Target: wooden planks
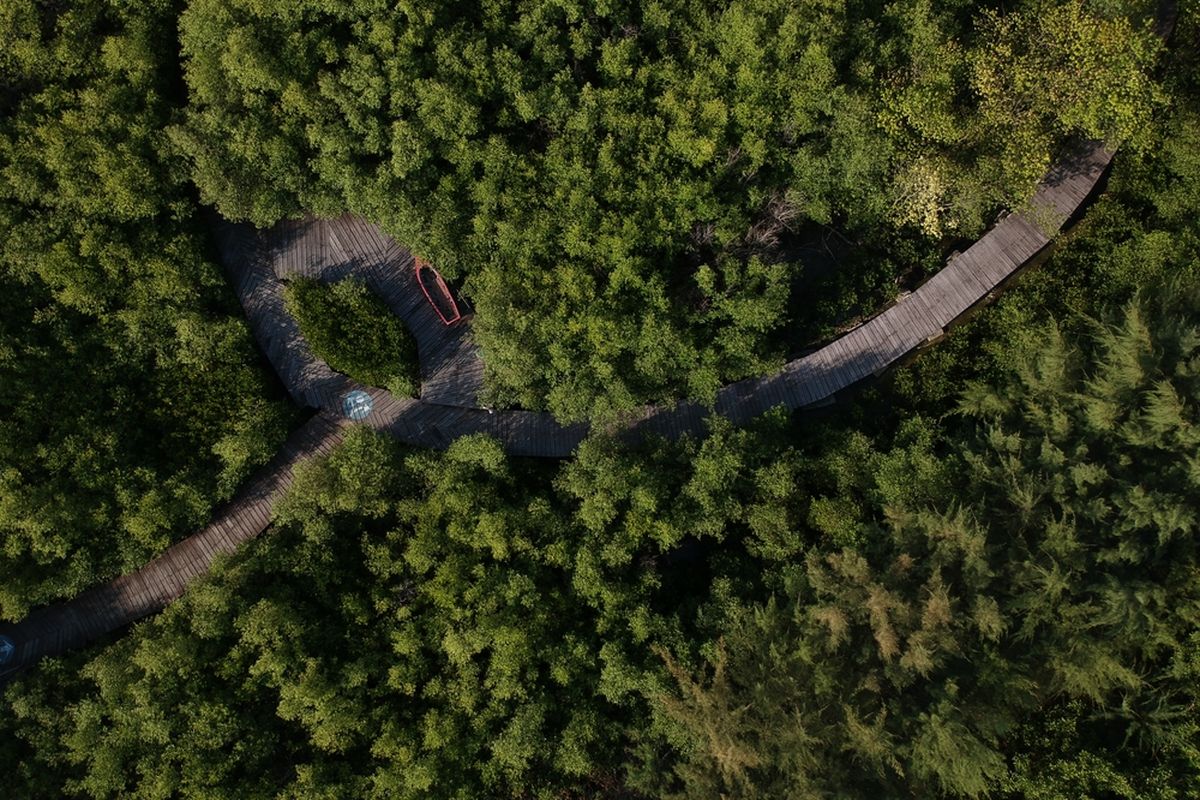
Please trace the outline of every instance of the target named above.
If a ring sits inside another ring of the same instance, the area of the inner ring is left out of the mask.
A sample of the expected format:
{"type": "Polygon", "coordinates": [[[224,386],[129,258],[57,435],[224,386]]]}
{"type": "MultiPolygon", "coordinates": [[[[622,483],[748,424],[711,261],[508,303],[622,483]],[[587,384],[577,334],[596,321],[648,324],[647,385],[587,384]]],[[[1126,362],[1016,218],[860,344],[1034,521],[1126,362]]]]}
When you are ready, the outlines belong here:
{"type": "Polygon", "coordinates": [[[477,397],[482,386],[483,366],[478,351],[469,338],[469,316],[453,326],[444,326],[418,285],[413,255],[364,220],[347,215],[327,223],[327,236],[338,241],[351,269],[335,264],[329,265],[337,275],[352,274],[364,281],[406,325],[416,341],[422,376],[421,396],[426,402],[471,408],[478,406],[477,397]]]}
{"type": "MultiPolygon", "coordinates": [[[[991,292],[1043,250],[1069,217],[1075,214],[1091,195],[1113,155],[1099,143],[1090,143],[1062,160],[1041,184],[1027,211],[1008,216],[914,292],[878,316],[816,352],[785,365],[787,407],[795,409],[828,399],[857,381],[892,364],[926,341],[941,335],[949,324],[989,297],[991,292]]],[[[725,391],[716,404],[718,411],[734,417],[725,391]]]]}

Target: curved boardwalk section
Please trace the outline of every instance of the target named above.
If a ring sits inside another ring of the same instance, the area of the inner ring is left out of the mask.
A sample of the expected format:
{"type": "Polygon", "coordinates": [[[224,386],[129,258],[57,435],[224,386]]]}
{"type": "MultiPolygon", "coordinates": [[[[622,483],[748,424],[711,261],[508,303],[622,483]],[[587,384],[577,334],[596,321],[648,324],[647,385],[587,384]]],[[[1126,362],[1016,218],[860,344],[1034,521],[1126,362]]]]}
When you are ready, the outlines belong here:
{"type": "MultiPolygon", "coordinates": [[[[270,526],[272,503],[290,486],[295,466],[310,455],[330,453],[343,437],[342,397],[354,388],[368,392],[375,403],[365,422],[410,444],[441,449],[460,436],[480,432],[497,437],[514,455],[567,457],[587,433],[585,425],[562,426],[546,413],[488,410],[474,406],[483,368],[465,322],[451,328],[441,325],[416,284],[412,256],[365,221],[353,217],[289,222],[265,232],[227,223],[218,223],[218,244],[257,341],[298,404],[321,409],[204,529],[175,545],[141,569],[66,602],[37,610],[17,624],[0,625],[0,634],[12,640],[16,650],[0,668],[0,682],[42,658],[81,646],[159,610],[183,593],[191,581],[206,573],[217,554],[229,553],[270,526]],[[417,338],[423,381],[421,399],[398,398],[383,390],[358,386],[313,356],[283,304],[284,280],[299,275],[330,281],[352,275],[368,283],[408,325],[417,338]]],[[[740,424],[779,405],[792,410],[823,404],[841,390],[880,372],[936,336],[1037,255],[1092,193],[1112,155],[1095,144],[1059,164],[1046,178],[1027,210],[1009,215],[911,295],[861,326],[770,376],[733,383],[719,392],[714,408],[688,401],[671,407],[647,407],[630,425],[624,436],[703,434],[705,416],[714,411],[740,424]]]]}
{"type": "MultiPolygon", "coordinates": [[[[251,484],[203,530],[174,546],[143,568],[67,602],[35,611],[17,625],[0,626],[17,648],[0,670],[0,680],[46,656],[78,647],[159,610],[183,592],[190,581],[206,572],[216,554],[227,553],[268,527],[272,502],[289,487],[295,464],[314,453],[328,453],[342,439],[341,402],[347,391],[366,390],[375,403],[364,422],[409,444],[442,449],[459,436],[480,432],[495,436],[512,455],[567,457],[587,433],[586,425],[562,426],[546,413],[474,408],[483,368],[465,322],[449,328],[440,323],[416,284],[412,256],[365,221],[349,216],[337,219],[288,222],[265,232],[220,222],[217,241],[257,341],[296,402],[322,411],[297,432],[251,484]],[[283,304],[284,280],[299,275],[330,281],[352,275],[368,283],[408,325],[417,339],[423,379],[421,399],[398,398],[383,390],[359,386],[314,357],[283,304]]],[[[790,410],[824,404],[839,392],[883,370],[942,332],[1043,250],[1094,189],[1112,157],[1101,145],[1092,145],[1058,164],[1044,181],[1026,210],[1008,215],[966,251],[899,303],[819,350],[789,363],[775,375],[737,382],[720,390],[713,409],[695,402],[646,408],[630,425],[624,436],[703,434],[705,416],[714,411],[739,424],[780,405],[790,410]]]]}
{"type": "Polygon", "coordinates": [[[515,455],[558,457],[571,453],[586,433],[586,425],[561,426],[549,414],[523,411],[491,411],[478,406],[477,394],[482,382],[483,363],[469,336],[469,316],[453,326],[443,325],[417,283],[412,255],[363,219],[345,216],[332,220],[307,219],[282,223],[266,231],[227,222],[217,223],[217,242],[230,277],[261,349],[297,403],[339,414],[343,397],[352,390],[366,391],[373,399],[373,410],[364,422],[407,443],[441,449],[460,436],[481,432],[497,437],[515,455]],[[403,320],[416,339],[422,375],[421,400],[394,396],[385,390],[362,386],[332,369],[312,353],[284,305],[283,293],[286,280],[297,275],[330,282],[351,276],[366,283],[403,320]]]}
{"type": "MultiPolygon", "coordinates": [[[[338,219],[289,221],[266,231],[220,222],[217,236],[226,265],[260,346],[298,403],[338,413],[344,394],[357,388],[373,396],[374,409],[364,422],[415,446],[443,448],[460,436],[481,432],[498,438],[512,455],[567,457],[586,434],[586,425],[562,426],[546,413],[506,410],[491,412],[476,405],[483,371],[477,348],[469,341],[469,318],[450,328],[441,323],[417,286],[411,254],[364,220],[346,215],[338,219]],[[312,355],[282,302],[285,279],[299,275],[330,281],[352,276],[365,281],[403,319],[417,340],[423,380],[420,400],[395,397],[382,390],[359,386],[312,355]]],[[[1008,215],[923,285],[889,309],[817,351],[788,363],[780,372],[766,377],[744,380],[722,388],[713,407],[694,402],[647,407],[632,416],[626,436],[703,434],[705,417],[714,411],[740,424],[779,405],[791,410],[824,404],[841,391],[887,368],[921,345],[942,335],[945,329],[1038,254],[1087,199],[1113,156],[1100,144],[1090,144],[1060,162],[1044,180],[1026,209],[1008,215]]]]}
{"type": "MultiPolygon", "coordinates": [[[[749,379],[725,386],[718,394],[714,411],[738,424],[778,406],[793,410],[826,404],[839,392],[880,373],[926,343],[940,337],[949,325],[992,296],[993,291],[1038,255],[1091,195],[1111,160],[1112,153],[1095,142],[1059,162],[1045,178],[1025,210],[1005,215],[994,227],[919,288],[882,313],[816,351],[786,364],[782,371],[763,378],[749,379]]],[[[701,432],[708,409],[697,403],[683,403],[666,412],[651,408],[634,428],[667,436],[701,432]]]]}
{"type": "Polygon", "coordinates": [[[0,682],[36,661],[84,645],[159,610],[184,593],[188,584],[208,571],[215,556],[232,552],[241,544],[269,527],[273,502],[291,485],[296,464],[313,455],[330,453],[344,436],[345,423],[326,414],[318,414],[293,434],[276,455],[205,528],[173,546],[140,569],[88,591],[67,602],[41,608],[16,624],[0,625],[0,634],[10,638],[16,649],[0,670],[0,682]]]}
{"type": "Polygon", "coordinates": [[[475,408],[484,366],[468,336],[468,317],[454,326],[443,325],[418,286],[412,254],[360,218],[347,215],[333,220],[315,219],[289,220],[264,231],[218,221],[217,242],[256,339],[297,403],[315,408],[332,407],[352,383],[312,355],[284,304],[283,291],[287,279],[303,277],[330,283],[350,276],[363,282],[403,321],[416,340],[421,370],[423,400],[439,404],[475,408]]]}
{"type": "MultiPolygon", "coordinates": [[[[266,232],[222,222],[217,225],[218,245],[258,343],[298,404],[323,410],[292,436],[276,456],[210,524],[141,568],[67,602],[37,610],[17,624],[0,624],[0,633],[16,646],[0,667],[0,682],[42,658],[82,646],[162,608],[208,570],[217,554],[228,553],[269,527],[273,502],[291,485],[295,465],[314,454],[329,454],[344,436],[340,399],[353,388],[367,390],[375,403],[365,422],[415,446],[444,447],[459,436],[482,431],[498,438],[511,454],[560,457],[571,454],[587,430],[582,426],[561,426],[545,413],[475,408],[483,366],[469,338],[468,319],[452,328],[441,325],[417,284],[411,254],[364,220],[347,216],[334,220],[309,219],[281,224],[266,232]],[[329,281],[352,275],[366,282],[415,333],[422,370],[422,399],[397,398],[382,390],[359,387],[313,356],[283,305],[283,281],[297,274],[329,281]]],[[[863,325],[768,377],[737,382],[720,390],[713,409],[692,402],[643,409],[626,436],[700,434],[711,409],[738,424],[780,405],[791,410],[824,404],[841,391],[881,371],[934,338],[1033,259],[1085,203],[1111,160],[1112,153],[1096,142],[1061,160],[1047,175],[1026,209],[1006,216],[984,236],[913,293],[863,325]]],[[[1165,40],[1173,30],[1178,4],[1164,0],[1154,30],[1165,40]]]]}

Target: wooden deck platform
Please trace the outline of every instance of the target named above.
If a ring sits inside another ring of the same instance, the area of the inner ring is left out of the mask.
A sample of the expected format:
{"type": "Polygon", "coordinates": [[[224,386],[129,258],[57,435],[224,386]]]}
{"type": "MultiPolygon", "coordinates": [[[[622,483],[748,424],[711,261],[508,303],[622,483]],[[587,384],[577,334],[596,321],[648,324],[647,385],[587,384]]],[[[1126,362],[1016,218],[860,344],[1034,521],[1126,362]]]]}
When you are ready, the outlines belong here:
{"type": "Polygon", "coordinates": [[[404,323],[416,341],[422,376],[421,399],[428,403],[474,408],[483,378],[483,364],[470,337],[470,316],[451,326],[444,325],[423,295],[417,280],[412,254],[363,219],[347,215],[333,220],[313,218],[287,221],[263,231],[218,221],[217,238],[224,261],[259,344],[297,403],[324,409],[352,387],[346,379],[313,356],[285,308],[283,298],[284,281],[295,276],[331,283],[350,276],[365,283],[404,323]]]}

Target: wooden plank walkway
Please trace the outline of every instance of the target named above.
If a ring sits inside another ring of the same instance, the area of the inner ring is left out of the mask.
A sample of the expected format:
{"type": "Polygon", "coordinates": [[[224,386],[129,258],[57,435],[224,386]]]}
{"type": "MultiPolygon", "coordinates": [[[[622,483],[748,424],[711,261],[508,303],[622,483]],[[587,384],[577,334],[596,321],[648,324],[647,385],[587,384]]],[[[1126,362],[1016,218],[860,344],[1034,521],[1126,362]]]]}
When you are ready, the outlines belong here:
{"type": "MultiPolygon", "coordinates": [[[[62,603],[35,610],[19,623],[0,623],[0,633],[15,642],[15,652],[0,668],[0,684],[39,660],[84,645],[163,608],[209,569],[217,555],[229,553],[270,526],[272,503],[290,487],[296,465],[308,457],[329,454],[343,438],[346,424],[341,418],[341,397],[356,385],[313,356],[283,304],[283,279],[297,274],[329,281],[352,275],[365,280],[406,323],[417,339],[423,379],[421,400],[398,398],[381,389],[366,389],[375,402],[366,424],[414,445],[443,449],[460,436],[480,432],[495,436],[514,456],[561,457],[571,454],[588,431],[585,425],[562,426],[546,413],[512,410],[495,412],[475,406],[483,369],[465,323],[448,329],[435,318],[416,285],[411,254],[363,220],[346,216],[333,220],[309,219],[286,222],[266,232],[224,222],[215,223],[218,246],[256,339],[297,403],[322,410],[289,438],[279,452],[205,528],[173,546],[140,569],[62,603]]],[[[1055,164],[1026,208],[1007,216],[917,290],[866,323],[816,351],[786,364],[778,374],[736,382],[721,389],[711,410],[689,400],[669,407],[645,407],[623,433],[623,437],[702,435],[706,415],[712,410],[739,425],[776,406],[794,410],[826,403],[839,392],[882,371],[918,347],[941,336],[947,326],[993,294],[1002,284],[1042,251],[1093,192],[1113,156],[1102,144],[1093,142],[1055,164]]],[[[1161,38],[1170,37],[1178,13],[1177,2],[1164,0],[1155,29],[1161,38]]]]}
{"type": "MultiPolygon", "coordinates": [[[[341,396],[356,385],[314,357],[282,304],[283,279],[298,274],[331,281],[354,274],[367,282],[407,324],[417,339],[423,378],[422,399],[398,398],[381,389],[367,389],[375,404],[365,423],[413,445],[443,449],[460,436],[480,432],[496,437],[515,456],[564,457],[573,452],[587,432],[586,425],[561,426],[549,414],[516,410],[494,412],[475,406],[483,368],[465,323],[448,329],[436,320],[415,283],[411,254],[363,220],[348,216],[333,220],[309,219],[285,222],[266,232],[224,222],[215,223],[217,243],[256,340],[298,404],[321,409],[205,528],[173,546],[140,569],[70,600],[34,611],[18,623],[0,623],[0,633],[15,642],[16,652],[0,669],[0,684],[42,658],[80,647],[159,610],[184,592],[190,582],[206,573],[217,555],[229,553],[270,526],[272,504],[291,485],[296,465],[308,457],[329,454],[343,438],[346,424],[340,417],[341,396]]],[[[712,410],[687,400],[669,407],[645,407],[623,433],[623,437],[702,435],[705,417],[711,410],[739,424],[780,405],[789,411],[826,403],[839,392],[882,371],[919,346],[940,336],[948,325],[993,295],[1000,285],[1041,252],[1094,191],[1113,155],[1100,144],[1092,142],[1054,165],[1025,209],[1006,216],[972,246],[901,302],[815,352],[790,362],[777,374],[736,382],[721,389],[712,410]]],[[[1165,40],[1171,35],[1178,12],[1176,1],[1162,2],[1154,31],[1165,40]]]]}
{"type": "Polygon", "coordinates": [[[311,353],[283,302],[284,283],[288,278],[303,277],[329,283],[350,277],[362,281],[403,321],[416,340],[422,380],[421,397],[427,403],[475,408],[483,380],[483,363],[470,336],[470,314],[453,326],[443,325],[418,286],[412,254],[364,220],[349,215],[329,220],[313,218],[286,221],[261,232],[246,226],[220,222],[216,223],[218,246],[260,345],[298,404],[322,408],[351,388],[346,381],[311,353]]]}
{"type": "Polygon", "coordinates": [[[216,556],[233,552],[242,543],[260,534],[270,525],[272,505],[292,483],[295,465],[312,456],[329,454],[343,438],[347,425],[342,420],[320,412],[290,436],[280,450],[230,502],[218,510],[209,525],[163,552],[140,569],[85,592],[72,600],[35,610],[18,623],[0,624],[0,632],[16,643],[15,655],[0,668],[0,682],[40,660],[84,645],[158,611],[183,594],[190,582],[207,573],[216,556]]]}
{"type": "MultiPolygon", "coordinates": [[[[483,377],[483,362],[469,335],[469,319],[452,327],[443,326],[417,286],[411,254],[363,219],[347,216],[329,220],[309,218],[284,222],[267,231],[218,222],[218,240],[224,260],[259,345],[298,403],[338,415],[342,397],[354,388],[368,392],[376,403],[365,423],[413,445],[443,449],[460,436],[480,432],[495,436],[511,454],[544,457],[568,457],[586,434],[586,425],[562,426],[546,413],[480,408],[477,400],[483,377]],[[360,386],[313,356],[283,304],[283,281],[294,275],[332,281],[352,276],[365,282],[401,318],[417,340],[423,382],[420,400],[394,397],[384,390],[360,386]]],[[[1056,163],[1024,210],[1005,215],[994,227],[919,288],[882,313],[816,351],[786,364],[778,374],[736,382],[721,389],[712,410],[739,424],[778,406],[791,410],[829,403],[838,393],[881,372],[921,346],[943,335],[946,327],[992,295],[1000,285],[1041,252],[1090,196],[1113,156],[1100,143],[1090,143],[1056,163]]],[[[649,406],[632,415],[624,437],[702,435],[707,409],[689,401],[669,406],[649,406]]]]}
{"type": "MultiPolygon", "coordinates": [[[[365,390],[375,402],[365,424],[415,446],[443,449],[460,436],[481,432],[494,437],[513,455],[558,458],[569,456],[587,434],[587,425],[561,426],[550,414],[518,410],[489,410],[475,405],[483,368],[465,325],[448,328],[438,321],[415,283],[411,255],[363,220],[345,216],[336,220],[308,219],[284,223],[266,232],[222,221],[216,225],[218,245],[257,342],[297,403],[320,410],[204,529],[175,545],[142,568],[63,603],[36,610],[18,624],[0,624],[0,633],[16,642],[16,655],[0,668],[0,682],[42,658],[79,647],[157,611],[182,594],[191,581],[206,573],[216,555],[229,553],[270,526],[272,503],[290,486],[295,464],[315,454],[328,454],[344,436],[341,400],[350,389],[365,390]],[[380,388],[362,387],[313,356],[283,302],[284,279],[297,274],[327,281],[353,275],[367,282],[408,325],[417,338],[424,379],[421,399],[397,397],[380,388]]],[[[712,409],[691,401],[641,408],[622,432],[622,438],[703,436],[706,417],[712,410],[739,425],[780,405],[790,411],[827,403],[839,392],[879,373],[935,337],[1036,256],[1093,192],[1113,154],[1095,143],[1057,164],[1025,210],[1007,215],[971,247],[899,303],[822,348],[789,363],[777,374],[739,381],[721,389],[712,409]]]]}

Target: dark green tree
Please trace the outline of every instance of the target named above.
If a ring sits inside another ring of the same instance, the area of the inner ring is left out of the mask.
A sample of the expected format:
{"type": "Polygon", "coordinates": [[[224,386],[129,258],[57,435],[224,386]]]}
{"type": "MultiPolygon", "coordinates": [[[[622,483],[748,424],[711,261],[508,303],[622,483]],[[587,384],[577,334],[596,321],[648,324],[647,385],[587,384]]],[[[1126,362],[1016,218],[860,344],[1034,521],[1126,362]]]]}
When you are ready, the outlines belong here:
{"type": "Polygon", "coordinates": [[[331,367],[367,385],[386,388],[400,396],[418,396],[420,384],[420,373],[416,342],[401,320],[362,283],[347,279],[328,286],[309,279],[292,279],[285,290],[287,311],[294,316],[307,343],[315,356],[325,361],[331,367]]]}
{"type": "Polygon", "coordinates": [[[66,596],[135,567],[205,520],[216,502],[229,497],[252,468],[268,459],[284,436],[288,417],[255,358],[245,325],[219,270],[186,181],[186,166],[172,154],[162,131],[179,109],[177,55],[160,43],[173,40],[177,7],[169,2],[138,7],[102,2],[65,4],[15,3],[0,14],[0,215],[0,487],[0,616],[14,620],[32,606],[66,596]]]}

